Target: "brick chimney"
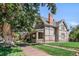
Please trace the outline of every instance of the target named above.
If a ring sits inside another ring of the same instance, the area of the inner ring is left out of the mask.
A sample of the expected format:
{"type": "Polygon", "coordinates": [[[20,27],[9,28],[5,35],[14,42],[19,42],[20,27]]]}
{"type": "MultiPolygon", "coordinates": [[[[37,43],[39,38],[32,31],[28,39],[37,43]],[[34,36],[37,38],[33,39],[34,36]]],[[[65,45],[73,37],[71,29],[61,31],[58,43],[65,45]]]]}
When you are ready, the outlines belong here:
{"type": "Polygon", "coordinates": [[[52,15],[50,12],[48,15],[48,22],[51,26],[53,24],[53,20],[52,15]]]}

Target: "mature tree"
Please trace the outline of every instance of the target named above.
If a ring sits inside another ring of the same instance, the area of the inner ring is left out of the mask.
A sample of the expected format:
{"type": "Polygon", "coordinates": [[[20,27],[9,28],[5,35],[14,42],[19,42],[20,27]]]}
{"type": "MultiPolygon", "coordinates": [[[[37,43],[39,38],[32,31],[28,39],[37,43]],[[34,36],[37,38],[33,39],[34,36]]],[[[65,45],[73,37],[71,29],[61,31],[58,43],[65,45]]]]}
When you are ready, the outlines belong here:
{"type": "Polygon", "coordinates": [[[8,4],[2,3],[4,4],[0,4],[0,22],[2,26],[2,31],[3,37],[5,41],[5,43],[9,44],[13,44],[12,35],[11,28],[12,20],[13,20],[18,17],[19,13],[21,9],[19,8],[20,4],[8,4]]]}
{"type": "MultiPolygon", "coordinates": [[[[34,24],[34,22],[40,21],[40,13],[39,13],[39,8],[40,8],[40,6],[44,7],[45,5],[54,14],[56,13],[56,4],[52,3],[52,4],[38,4],[38,3],[21,4],[22,5],[22,13],[20,14],[21,17],[19,17],[19,19],[16,20],[16,22],[14,22],[14,24],[15,26],[14,27],[16,27],[16,30],[19,30],[19,31],[24,31],[24,30],[26,31],[27,30],[28,32],[31,32],[33,30],[33,24],[34,24]],[[19,20],[18,22],[17,20],[19,20]],[[16,25],[18,25],[16,26],[16,25]]],[[[15,20],[14,20],[15,21],[15,20]]],[[[15,29],[15,28],[14,29],[15,29]]]]}
{"type": "Polygon", "coordinates": [[[11,44],[13,40],[12,39],[12,32],[10,31],[26,31],[30,32],[33,31],[33,26],[34,22],[35,22],[39,21],[40,17],[39,9],[41,5],[42,6],[44,7],[44,6],[48,7],[48,8],[54,15],[56,12],[56,4],[52,3],[52,4],[45,3],[47,4],[30,3],[28,4],[29,3],[21,4],[17,4],[19,3],[14,4],[12,3],[8,4],[2,3],[4,4],[0,4],[0,24],[2,24],[3,30],[2,29],[4,39],[6,40],[4,41],[11,44]]]}

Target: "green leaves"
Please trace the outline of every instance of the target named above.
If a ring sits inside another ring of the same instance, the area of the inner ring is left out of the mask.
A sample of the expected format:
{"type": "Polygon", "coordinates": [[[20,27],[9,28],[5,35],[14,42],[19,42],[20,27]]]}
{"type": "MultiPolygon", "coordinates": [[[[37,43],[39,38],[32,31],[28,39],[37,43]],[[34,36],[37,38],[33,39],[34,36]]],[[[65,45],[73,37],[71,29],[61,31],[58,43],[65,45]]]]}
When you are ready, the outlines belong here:
{"type": "Polygon", "coordinates": [[[52,3],[51,5],[49,2],[47,6],[48,8],[51,12],[51,13],[55,14],[56,12],[56,8],[57,10],[56,5],[57,4],[52,3]]]}
{"type": "Polygon", "coordinates": [[[43,6],[44,8],[44,6],[48,7],[48,11],[49,9],[52,14],[56,14],[56,8],[57,10],[56,5],[57,4],[51,3],[42,3],[41,6],[43,6]]]}
{"type": "Polygon", "coordinates": [[[2,3],[4,4],[0,4],[0,23],[9,22],[7,23],[11,24],[13,32],[14,31],[26,31],[30,32],[34,29],[33,26],[34,23],[40,20],[40,16],[39,9],[40,11],[39,7],[41,6],[42,7],[46,6],[48,9],[49,10],[54,14],[56,13],[56,5],[54,3],[50,4],[48,3],[44,4],[36,3],[26,3],[22,4],[16,3],[15,4],[11,3],[6,3],[8,4],[2,3]],[[3,13],[4,10],[5,13],[3,13]]]}
{"type": "Polygon", "coordinates": [[[77,27],[72,28],[72,29],[69,36],[71,37],[69,38],[73,38],[76,42],[76,38],[79,42],[79,25],[75,26],[77,27]]]}

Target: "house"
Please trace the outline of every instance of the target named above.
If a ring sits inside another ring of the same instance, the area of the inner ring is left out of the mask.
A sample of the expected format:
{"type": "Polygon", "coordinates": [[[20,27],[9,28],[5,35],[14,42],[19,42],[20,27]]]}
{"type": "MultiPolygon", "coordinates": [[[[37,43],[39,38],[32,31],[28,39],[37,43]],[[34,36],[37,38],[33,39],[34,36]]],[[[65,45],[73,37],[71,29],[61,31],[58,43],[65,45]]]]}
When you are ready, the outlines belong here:
{"type": "Polygon", "coordinates": [[[52,18],[52,14],[50,13],[49,12],[48,19],[41,17],[41,21],[34,24],[35,31],[30,34],[31,38],[32,38],[32,42],[35,43],[43,43],[56,42],[67,42],[69,37],[68,27],[67,26],[64,20],[61,20],[57,22],[52,18]],[[47,20],[47,21],[46,22],[46,20],[47,20]]]}

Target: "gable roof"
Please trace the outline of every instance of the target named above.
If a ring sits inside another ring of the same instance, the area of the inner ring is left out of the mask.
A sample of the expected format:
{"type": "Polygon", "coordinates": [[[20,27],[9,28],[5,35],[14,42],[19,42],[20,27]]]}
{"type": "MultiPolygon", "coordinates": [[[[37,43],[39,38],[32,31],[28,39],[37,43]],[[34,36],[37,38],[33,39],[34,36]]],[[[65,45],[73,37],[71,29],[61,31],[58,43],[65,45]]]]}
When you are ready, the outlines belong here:
{"type": "MultiPolygon", "coordinates": [[[[58,27],[61,22],[63,22],[67,30],[69,30],[65,21],[63,20],[61,20],[57,22],[54,20],[51,26],[48,22],[48,18],[42,17],[41,16],[41,20],[44,24],[46,26],[58,27]],[[57,25],[57,23],[58,23],[58,24],[57,25]]],[[[36,23],[34,23],[33,27],[35,27],[36,23]]]]}
{"type": "Polygon", "coordinates": [[[63,20],[57,21],[59,22],[53,21],[53,23],[54,24],[50,25],[47,20],[49,19],[47,18],[41,17],[41,19],[45,25],[56,27],[57,27],[57,22],[59,25],[62,21],[63,22],[67,30],[69,30],[65,21],[63,20]]]}
{"type": "Polygon", "coordinates": [[[65,21],[64,20],[60,20],[59,22],[58,20],[58,24],[62,23],[63,22],[67,30],[69,30],[65,21]]]}
{"type": "Polygon", "coordinates": [[[43,20],[44,25],[49,26],[57,27],[56,26],[56,22],[54,20],[52,25],[51,26],[48,22],[48,18],[41,17],[42,22],[43,20]]]}

